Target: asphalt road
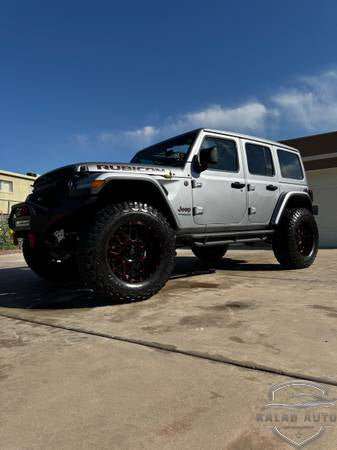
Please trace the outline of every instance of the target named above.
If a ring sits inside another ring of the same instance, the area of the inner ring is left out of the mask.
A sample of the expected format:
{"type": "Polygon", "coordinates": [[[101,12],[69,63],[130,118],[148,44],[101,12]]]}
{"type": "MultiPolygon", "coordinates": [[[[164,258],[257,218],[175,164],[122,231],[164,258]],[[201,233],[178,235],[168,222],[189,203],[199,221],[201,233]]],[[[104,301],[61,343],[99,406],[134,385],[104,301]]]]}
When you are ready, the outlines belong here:
{"type": "MultiPolygon", "coordinates": [[[[231,250],[221,264],[214,267],[205,266],[188,251],[179,252],[175,273],[164,289],[154,297],[142,303],[109,305],[74,283],[61,286],[48,284],[32,274],[18,254],[0,256],[0,449],[75,449],[79,448],[168,449],[268,449],[291,448],[262,424],[256,421],[256,415],[268,400],[268,391],[271,386],[286,380],[304,379],[322,383],[328,388],[330,398],[337,398],[337,357],[336,250],[321,250],[315,264],[310,269],[295,271],[282,271],[270,251],[231,250]]],[[[308,446],[313,449],[336,449],[337,423],[308,446]]]]}

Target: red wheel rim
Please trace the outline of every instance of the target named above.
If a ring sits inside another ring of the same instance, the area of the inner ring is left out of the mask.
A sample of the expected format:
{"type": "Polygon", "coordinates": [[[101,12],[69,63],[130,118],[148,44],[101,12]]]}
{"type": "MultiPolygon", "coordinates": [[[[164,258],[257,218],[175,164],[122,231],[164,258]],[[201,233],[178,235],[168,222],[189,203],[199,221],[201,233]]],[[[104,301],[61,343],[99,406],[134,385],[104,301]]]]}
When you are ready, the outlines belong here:
{"type": "Polygon", "coordinates": [[[139,221],[129,222],[121,226],[113,233],[108,242],[106,251],[108,264],[113,274],[122,281],[131,284],[141,283],[147,280],[157,269],[160,263],[161,247],[160,241],[154,229],[139,221]]]}

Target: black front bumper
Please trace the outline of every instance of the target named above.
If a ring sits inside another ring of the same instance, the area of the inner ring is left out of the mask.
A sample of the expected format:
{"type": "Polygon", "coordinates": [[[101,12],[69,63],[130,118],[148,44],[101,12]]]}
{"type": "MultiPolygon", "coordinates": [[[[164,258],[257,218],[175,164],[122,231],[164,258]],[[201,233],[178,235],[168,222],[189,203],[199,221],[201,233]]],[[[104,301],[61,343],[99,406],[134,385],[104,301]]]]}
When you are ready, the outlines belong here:
{"type": "Polygon", "coordinates": [[[13,206],[8,221],[9,227],[14,231],[17,237],[22,237],[30,233],[43,235],[56,226],[59,222],[71,217],[81,216],[86,209],[91,207],[96,201],[96,197],[92,195],[91,197],[68,199],[59,207],[51,208],[47,208],[32,202],[28,199],[24,203],[20,203],[13,206]],[[24,215],[21,215],[22,211],[24,211],[24,215]]]}

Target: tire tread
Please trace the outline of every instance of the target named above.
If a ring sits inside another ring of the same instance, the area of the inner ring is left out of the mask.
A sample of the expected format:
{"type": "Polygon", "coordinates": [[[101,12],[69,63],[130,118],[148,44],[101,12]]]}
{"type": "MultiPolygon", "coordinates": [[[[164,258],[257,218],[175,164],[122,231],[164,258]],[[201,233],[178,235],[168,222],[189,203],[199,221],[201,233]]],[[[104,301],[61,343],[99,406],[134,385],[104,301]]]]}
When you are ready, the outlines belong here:
{"type": "Polygon", "coordinates": [[[166,218],[156,209],[146,203],[135,201],[130,201],[108,206],[98,212],[95,221],[81,238],[79,249],[79,265],[81,277],[87,286],[91,288],[97,293],[105,297],[110,297],[120,302],[135,302],[144,300],[154,295],[164,287],[169,277],[173,270],[175,253],[175,235],[166,218]],[[168,255],[165,276],[159,278],[148,287],[137,293],[125,288],[123,282],[114,277],[113,285],[100,271],[97,262],[97,244],[105,228],[112,220],[116,221],[124,215],[131,212],[145,212],[155,218],[165,228],[172,245],[167,249],[168,255]]]}
{"type": "Polygon", "coordinates": [[[318,248],[318,231],[316,223],[311,212],[305,208],[287,208],[284,212],[280,223],[273,238],[273,249],[275,257],[281,265],[289,269],[300,269],[309,267],[313,262],[316,256],[318,248]],[[303,257],[298,251],[295,236],[296,225],[303,218],[311,218],[313,230],[316,236],[315,248],[313,254],[309,257],[303,257]]]}

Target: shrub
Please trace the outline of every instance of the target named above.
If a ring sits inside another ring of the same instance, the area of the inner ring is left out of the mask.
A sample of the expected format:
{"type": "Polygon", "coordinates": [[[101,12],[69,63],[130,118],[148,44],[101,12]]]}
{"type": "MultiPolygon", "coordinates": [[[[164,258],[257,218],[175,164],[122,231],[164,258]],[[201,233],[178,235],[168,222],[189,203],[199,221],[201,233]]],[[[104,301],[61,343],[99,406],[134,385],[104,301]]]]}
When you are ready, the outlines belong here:
{"type": "Polygon", "coordinates": [[[7,220],[8,216],[0,214],[0,248],[1,250],[6,249],[12,249],[16,247],[13,243],[11,230],[9,229],[7,220]]]}

